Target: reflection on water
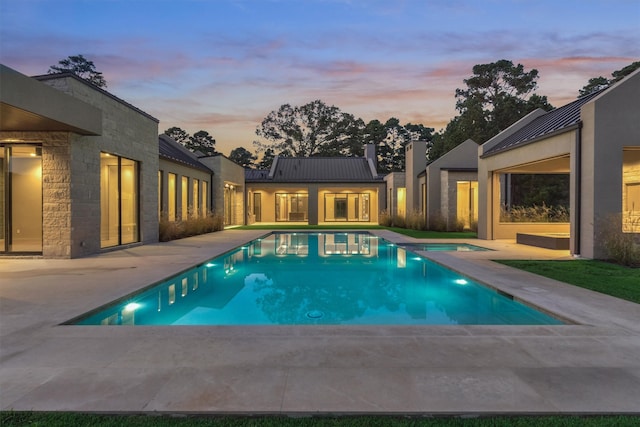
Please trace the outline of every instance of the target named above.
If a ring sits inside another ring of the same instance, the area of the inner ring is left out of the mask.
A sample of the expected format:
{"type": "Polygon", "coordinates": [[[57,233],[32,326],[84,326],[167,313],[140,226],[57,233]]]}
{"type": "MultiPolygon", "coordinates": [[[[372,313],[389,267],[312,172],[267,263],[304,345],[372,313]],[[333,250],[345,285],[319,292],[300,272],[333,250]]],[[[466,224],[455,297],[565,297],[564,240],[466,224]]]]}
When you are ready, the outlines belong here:
{"type": "Polygon", "coordinates": [[[256,240],[234,251],[172,278],[130,299],[84,319],[78,324],[127,325],[171,325],[308,324],[559,324],[556,320],[478,285],[440,266],[366,233],[275,233],[265,238],[256,240]]]}

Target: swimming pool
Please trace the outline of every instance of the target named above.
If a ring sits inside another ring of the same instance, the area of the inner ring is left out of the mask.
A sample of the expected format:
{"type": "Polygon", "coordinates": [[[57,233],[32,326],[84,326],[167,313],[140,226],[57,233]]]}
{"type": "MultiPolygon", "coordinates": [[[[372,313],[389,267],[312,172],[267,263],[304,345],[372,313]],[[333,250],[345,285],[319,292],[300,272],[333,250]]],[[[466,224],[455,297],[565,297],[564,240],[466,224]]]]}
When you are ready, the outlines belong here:
{"type": "Polygon", "coordinates": [[[559,320],[531,308],[392,243],[367,233],[286,233],[274,232],[162,282],[139,293],[90,313],[72,324],[83,325],[335,325],[431,325],[510,324],[521,325],[562,324],[559,320]]]}

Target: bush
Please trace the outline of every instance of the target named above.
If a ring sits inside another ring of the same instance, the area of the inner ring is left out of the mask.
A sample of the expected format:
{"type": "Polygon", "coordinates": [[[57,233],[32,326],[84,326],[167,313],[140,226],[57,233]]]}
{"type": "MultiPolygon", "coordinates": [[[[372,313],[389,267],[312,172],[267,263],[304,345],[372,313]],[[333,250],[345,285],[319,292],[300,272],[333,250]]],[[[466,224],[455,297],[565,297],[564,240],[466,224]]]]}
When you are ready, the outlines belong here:
{"type": "Polygon", "coordinates": [[[428,229],[432,231],[444,232],[447,231],[447,222],[445,217],[440,213],[436,213],[430,217],[429,225],[428,229]]]}
{"type": "Polygon", "coordinates": [[[416,210],[414,210],[407,215],[406,222],[406,228],[417,230],[426,230],[426,219],[423,213],[416,210]]]}
{"type": "MultiPolygon", "coordinates": [[[[600,221],[600,230],[598,236],[610,260],[622,265],[631,266],[640,266],[640,246],[638,233],[623,232],[623,218],[621,214],[613,214],[606,217],[600,221]]],[[[625,218],[625,226],[629,228],[637,230],[640,225],[640,219],[635,219],[625,218]]]]}
{"type": "Polygon", "coordinates": [[[193,236],[218,231],[224,229],[224,219],[222,215],[210,211],[206,216],[202,217],[197,216],[190,212],[187,220],[169,221],[164,213],[159,223],[159,240],[163,242],[193,236]]]}
{"type": "Polygon", "coordinates": [[[380,212],[379,217],[379,224],[382,226],[387,227],[391,227],[393,223],[391,215],[385,210],[384,210],[380,212]]]}
{"type": "Polygon", "coordinates": [[[508,209],[507,206],[501,206],[500,219],[501,222],[570,222],[569,210],[563,206],[547,206],[543,203],[540,207],[536,205],[527,207],[523,206],[512,206],[508,209]]]}

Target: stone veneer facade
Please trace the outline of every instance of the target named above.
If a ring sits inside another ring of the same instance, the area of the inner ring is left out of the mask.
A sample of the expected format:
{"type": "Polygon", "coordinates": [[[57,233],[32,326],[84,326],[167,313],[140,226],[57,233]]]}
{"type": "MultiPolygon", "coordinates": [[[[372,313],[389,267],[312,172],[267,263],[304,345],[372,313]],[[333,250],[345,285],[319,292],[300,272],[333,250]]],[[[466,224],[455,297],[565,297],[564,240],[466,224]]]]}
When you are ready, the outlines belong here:
{"type": "Polygon", "coordinates": [[[66,74],[35,77],[40,81],[97,108],[102,111],[102,133],[97,136],[86,136],[64,131],[51,132],[7,131],[0,132],[1,139],[19,142],[42,144],[43,226],[43,258],[72,258],[85,256],[102,251],[100,228],[100,153],[104,152],[137,161],[139,166],[139,219],[140,243],[158,242],[158,206],[157,177],[159,161],[158,152],[158,120],[103,90],[89,84],[75,76],[66,74]]]}

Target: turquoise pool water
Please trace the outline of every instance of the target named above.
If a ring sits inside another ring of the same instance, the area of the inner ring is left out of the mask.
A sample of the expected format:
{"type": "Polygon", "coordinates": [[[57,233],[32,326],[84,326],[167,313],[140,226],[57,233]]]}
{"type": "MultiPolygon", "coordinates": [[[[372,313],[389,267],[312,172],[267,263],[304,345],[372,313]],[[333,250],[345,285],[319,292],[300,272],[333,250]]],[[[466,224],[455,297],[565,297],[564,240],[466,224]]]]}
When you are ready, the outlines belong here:
{"type": "Polygon", "coordinates": [[[497,325],[507,324],[516,325],[562,324],[555,319],[402,248],[367,233],[274,233],[264,238],[258,239],[130,297],[92,313],[74,323],[81,325],[311,325],[318,324],[339,325],[470,325],[474,324],[497,325]]]}
{"type": "Polygon", "coordinates": [[[398,245],[401,247],[416,251],[456,251],[460,252],[477,251],[487,251],[491,249],[489,249],[475,245],[462,243],[403,243],[398,245]]]}

